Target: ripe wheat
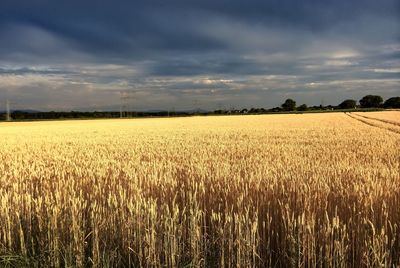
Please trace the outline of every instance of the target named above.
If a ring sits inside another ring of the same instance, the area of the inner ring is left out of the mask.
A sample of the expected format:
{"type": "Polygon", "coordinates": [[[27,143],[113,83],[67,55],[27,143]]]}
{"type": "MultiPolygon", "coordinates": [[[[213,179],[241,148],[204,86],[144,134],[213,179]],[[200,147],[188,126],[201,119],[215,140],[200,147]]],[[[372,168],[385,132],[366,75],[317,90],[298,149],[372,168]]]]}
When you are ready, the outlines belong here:
{"type": "MultiPolygon", "coordinates": [[[[103,267],[390,267],[400,266],[400,134],[387,129],[383,120],[372,126],[342,113],[321,114],[209,117],[14,123],[0,123],[0,266],[103,267]]],[[[380,119],[394,120],[400,113],[396,111],[378,114],[380,119]]],[[[373,113],[362,113],[373,118],[373,113]]],[[[390,128],[400,128],[392,124],[390,128]]]]}

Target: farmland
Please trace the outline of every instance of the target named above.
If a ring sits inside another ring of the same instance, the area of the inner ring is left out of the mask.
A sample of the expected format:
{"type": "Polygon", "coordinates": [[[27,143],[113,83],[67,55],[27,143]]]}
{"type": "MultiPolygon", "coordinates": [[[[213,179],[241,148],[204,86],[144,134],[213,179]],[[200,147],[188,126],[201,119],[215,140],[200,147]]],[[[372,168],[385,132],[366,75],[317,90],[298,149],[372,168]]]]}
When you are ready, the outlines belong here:
{"type": "Polygon", "coordinates": [[[400,111],[357,113],[302,114],[105,120],[0,123],[0,266],[103,267],[309,267],[392,267],[400,264],[400,111]]]}

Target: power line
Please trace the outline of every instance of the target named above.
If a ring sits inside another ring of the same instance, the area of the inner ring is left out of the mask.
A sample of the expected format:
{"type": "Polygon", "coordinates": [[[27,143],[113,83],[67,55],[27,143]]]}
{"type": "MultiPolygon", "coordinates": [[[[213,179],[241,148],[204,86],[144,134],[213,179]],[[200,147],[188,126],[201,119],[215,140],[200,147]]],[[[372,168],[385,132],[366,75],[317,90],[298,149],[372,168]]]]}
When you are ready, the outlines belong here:
{"type": "Polygon", "coordinates": [[[120,94],[120,102],[121,100],[120,107],[120,118],[127,117],[128,115],[128,111],[126,111],[128,104],[128,100],[130,99],[134,99],[135,97],[130,94],[132,94],[135,92],[125,92],[121,91],[120,94]]]}

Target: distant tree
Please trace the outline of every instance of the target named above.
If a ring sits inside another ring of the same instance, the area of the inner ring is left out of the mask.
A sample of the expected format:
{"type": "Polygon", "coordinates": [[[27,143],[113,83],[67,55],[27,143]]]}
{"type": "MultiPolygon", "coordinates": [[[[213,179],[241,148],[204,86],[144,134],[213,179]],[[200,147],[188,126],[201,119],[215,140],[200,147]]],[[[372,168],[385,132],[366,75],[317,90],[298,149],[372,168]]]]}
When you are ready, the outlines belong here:
{"type": "Polygon", "coordinates": [[[278,112],[282,111],[282,108],[280,107],[274,107],[274,108],[267,110],[270,112],[278,112]]]}
{"type": "Polygon", "coordinates": [[[387,99],[384,103],[384,105],[383,103],[384,108],[400,108],[400,97],[394,97],[387,99]]]}
{"type": "Polygon", "coordinates": [[[299,111],[307,111],[308,110],[308,106],[305,104],[300,105],[297,109],[299,111]]]}
{"type": "Polygon", "coordinates": [[[382,104],[383,100],[381,96],[375,95],[366,95],[368,96],[364,96],[360,101],[359,100],[361,107],[366,108],[376,108],[380,106],[382,104]]]}
{"type": "Polygon", "coordinates": [[[341,109],[352,109],[356,107],[356,101],[351,99],[346,99],[348,100],[344,100],[341,104],[340,102],[339,107],[341,109]]]}
{"type": "Polygon", "coordinates": [[[295,101],[291,99],[288,99],[280,106],[284,109],[282,110],[289,111],[294,111],[296,108],[296,103],[295,101]]]}

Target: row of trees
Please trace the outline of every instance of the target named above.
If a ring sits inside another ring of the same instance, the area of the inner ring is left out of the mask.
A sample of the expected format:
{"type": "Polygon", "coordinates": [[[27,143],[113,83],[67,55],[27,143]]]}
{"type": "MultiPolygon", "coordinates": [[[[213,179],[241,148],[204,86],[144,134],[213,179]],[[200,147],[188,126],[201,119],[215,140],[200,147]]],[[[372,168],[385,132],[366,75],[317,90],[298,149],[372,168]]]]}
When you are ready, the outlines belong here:
{"type": "MultiPolygon", "coordinates": [[[[359,101],[361,109],[362,108],[400,108],[400,97],[392,97],[388,99],[384,102],[382,97],[377,95],[366,95],[359,101]]],[[[345,109],[358,107],[357,106],[357,104],[355,100],[348,99],[339,104],[339,108],[345,109]]]]}
{"type": "MultiPolygon", "coordinates": [[[[107,111],[81,112],[77,111],[65,112],[57,112],[53,111],[47,112],[39,112],[17,111],[13,111],[11,116],[13,120],[42,120],[69,119],[85,119],[114,118],[120,118],[121,115],[119,111],[107,111]]],[[[123,117],[152,117],[175,116],[187,116],[191,114],[187,112],[180,112],[176,111],[172,112],[164,111],[160,111],[158,112],[129,112],[129,115],[125,114],[124,113],[123,117]]],[[[0,121],[4,121],[6,118],[6,114],[0,112],[0,121]]]]}
{"type": "MultiPolygon", "coordinates": [[[[348,109],[352,109],[357,107],[364,108],[400,108],[400,97],[393,97],[388,99],[384,102],[382,97],[377,95],[365,95],[359,102],[359,107],[356,100],[350,99],[345,100],[335,107],[330,105],[331,108],[348,109]]],[[[282,110],[287,111],[293,111],[297,110],[300,111],[304,111],[308,110],[307,104],[303,104],[297,107],[296,106],[296,102],[292,99],[287,99],[281,106],[282,110]]]]}
{"type": "MultiPolygon", "coordinates": [[[[359,100],[359,106],[356,100],[349,99],[345,100],[336,106],[329,105],[327,106],[313,106],[309,107],[305,104],[296,107],[296,102],[292,99],[287,99],[280,107],[270,108],[272,109],[259,108],[243,109],[217,110],[209,112],[173,112],[164,111],[154,112],[130,112],[130,117],[141,117],[164,116],[186,116],[196,114],[210,115],[215,114],[257,114],[272,113],[286,111],[306,111],[310,110],[315,111],[322,110],[345,109],[353,109],[358,107],[365,108],[400,108],[400,97],[394,97],[387,99],[384,103],[381,96],[373,95],[368,95],[359,100]]],[[[55,119],[93,118],[120,118],[120,112],[112,111],[96,112],[80,112],[76,111],[66,112],[38,112],[16,111],[12,111],[12,118],[15,120],[32,120],[55,119]]],[[[6,114],[0,112],[0,121],[6,120],[6,114]]]]}

